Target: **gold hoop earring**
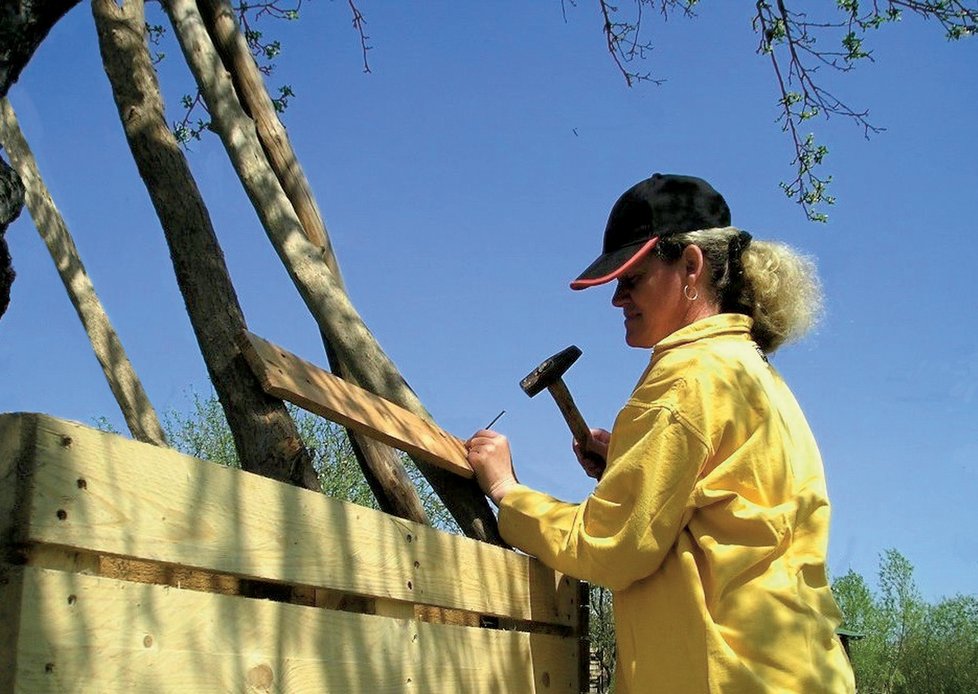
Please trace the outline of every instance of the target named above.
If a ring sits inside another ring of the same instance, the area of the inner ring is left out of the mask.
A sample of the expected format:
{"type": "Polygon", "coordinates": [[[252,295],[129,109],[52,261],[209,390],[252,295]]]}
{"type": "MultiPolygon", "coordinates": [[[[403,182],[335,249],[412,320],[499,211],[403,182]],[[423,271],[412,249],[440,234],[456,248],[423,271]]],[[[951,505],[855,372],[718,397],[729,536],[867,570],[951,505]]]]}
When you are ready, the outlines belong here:
{"type": "Polygon", "coordinates": [[[698,291],[694,286],[692,295],[690,296],[689,285],[684,285],[683,290],[683,294],[686,299],[690,301],[694,301],[698,299],[698,291]]]}

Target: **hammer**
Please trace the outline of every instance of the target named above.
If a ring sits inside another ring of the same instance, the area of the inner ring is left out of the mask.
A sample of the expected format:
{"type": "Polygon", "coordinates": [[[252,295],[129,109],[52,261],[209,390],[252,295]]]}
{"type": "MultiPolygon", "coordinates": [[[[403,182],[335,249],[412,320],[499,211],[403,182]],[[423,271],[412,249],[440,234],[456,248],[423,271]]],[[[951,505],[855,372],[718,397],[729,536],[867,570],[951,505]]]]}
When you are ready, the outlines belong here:
{"type": "Polygon", "coordinates": [[[549,390],[569,427],[583,455],[594,462],[603,464],[604,460],[587,449],[586,442],[591,438],[590,430],[578,409],[569,391],[563,381],[563,375],[583,353],[576,345],[572,345],[545,360],[520,382],[521,389],[531,398],[545,388],[549,390]]]}

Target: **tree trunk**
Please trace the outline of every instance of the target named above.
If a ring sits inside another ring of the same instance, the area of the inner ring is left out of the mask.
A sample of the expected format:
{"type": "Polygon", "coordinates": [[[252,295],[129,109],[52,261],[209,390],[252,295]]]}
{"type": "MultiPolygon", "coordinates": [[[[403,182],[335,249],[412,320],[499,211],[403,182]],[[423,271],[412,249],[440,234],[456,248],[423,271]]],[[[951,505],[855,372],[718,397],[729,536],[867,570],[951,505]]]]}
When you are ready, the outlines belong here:
{"type": "MultiPolygon", "coordinates": [[[[241,109],[226,71],[205,30],[199,11],[192,0],[164,0],[163,4],[212,117],[212,123],[232,157],[239,175],[271,241],[321,330],[346,366],[363,387],[429,420],[430,416],[367,328],[324,261],[324,250],[307,239],[301,224],[277,180],[271,173],[251,120],[241,109]]],[[[474,480],[465,480],[421,461],[415,461],[466,535],[503,545],[494,515],[474,480]]]]}
{"type": "MultiPolygon", "coordinates": [[[[10,88],[17,80],[37,48],[57,21],[80,0],[0,0],[0,98],[5,97],[10,88]]],[[[4,236],[7,228],[19,215],[24,202],[24,189],[15,171],[0,156],[0,319],[4,314],[9,304],[10,292],[15,275],[7,244],[4,236]]]]}
{"type": "Polygon", "coordinates": [[[69,10],[77,4],[79,0],[1,0],[0,5],[0,97],[6,96],[10,86],[15,82],[37,48],[57,21],[69,10]]]}
{"type": "Polygon", "coordinates": [[[232,78],[241,105],[254,121],[263,150],[285,193],[291,202],[310,242],[324,249],[324,259],[342,288],[341,274],[314,195],[293,150],[286,130],[279,119],[265,85],[263,77],[238,26],[234,11],[228,0],[196,0],[210,36],[232,78]]]}
{"type": "Polygon", "coordinates": [[[42,179],[33,155],[23,136],[11,105],[5,97],[0,102],[0,141],[26,188],[26,203],[34,222],[52,257],[72,303],[83,325],[110,387],[121,409],[129,429],[135,439],[160,446],[167,446],[166,438],[155,411],[138,378],[88,276],[72,238],[42,179]]]}
{"type": "Polygon", "coordinates": [[[130,148],[163,227],[179,286],[209,373],[228,420],[243,469],[311,489],[321,490],[312,462],[283,403],[265,394],[235,344],[235,336],[246,327],[210,218],[184,156],[166,123],[156,76],[146,44],[144,14],[142,0],[128,0],[120,7],[112,0],[93,0],[93,9],[103,61],[130,148]]]}
{"type": "Polygon", "coordinates": [[[0,157],[0,318],[4,315],[9,303],[11,287],[15,276],[5,237],[6,228],[17,218],[23,206],[24,198],[24,188],[22,183],[14,170],[8,166],[4,160],[0,157]]]}
{"type": "MultiPolygon", "coordinates": [[[[308,240],[323,249],[324,259],[342,289],[342,277],[314,196],[265,87],[264,80],[238,27],[233,10],[227,0],[198,0],[209,33],[231,75],[238,98],[255,122],[260,143],[274,174],[297,215],[308,240]]],[[[367,482],[382,510],[404,518],[430,524],[422,502],[396,451],[392,448],[348,429],[351,446],[367,482]]],[[[360,386],[324,336],[323,341],[328,363],[333,373],[360,386]]]]}

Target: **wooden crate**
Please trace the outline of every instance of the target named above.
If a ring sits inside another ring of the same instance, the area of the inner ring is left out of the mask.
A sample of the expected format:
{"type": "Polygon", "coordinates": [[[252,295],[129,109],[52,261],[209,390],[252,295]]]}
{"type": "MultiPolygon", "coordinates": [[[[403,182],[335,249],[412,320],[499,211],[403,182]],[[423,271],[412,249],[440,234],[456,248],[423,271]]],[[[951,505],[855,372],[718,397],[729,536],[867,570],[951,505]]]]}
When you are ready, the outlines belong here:
{"type": "Polygon", "coordinates": [[[587,690],[586,595],[580,582],[560,576],[525,555],[436,530],[318,494],[43,415],[0,414],[0,692],[322,692],[578,692],[587,690]]]}

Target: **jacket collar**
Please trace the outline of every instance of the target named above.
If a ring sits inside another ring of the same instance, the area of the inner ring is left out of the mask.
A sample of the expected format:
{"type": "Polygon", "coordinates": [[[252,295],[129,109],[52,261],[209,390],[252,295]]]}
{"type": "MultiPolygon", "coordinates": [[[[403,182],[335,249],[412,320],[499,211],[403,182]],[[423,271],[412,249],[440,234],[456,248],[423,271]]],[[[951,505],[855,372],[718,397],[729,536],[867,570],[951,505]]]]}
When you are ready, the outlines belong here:
{"type": "Polygon", "coordinates": [[[674,332],[662,340],[653,347],[653,358],[671,349],[704,339],[726,336],[743,336],[749,339],[753,321],[750,317],[736,313],[722,313],[698,320],[674,332]]]}

